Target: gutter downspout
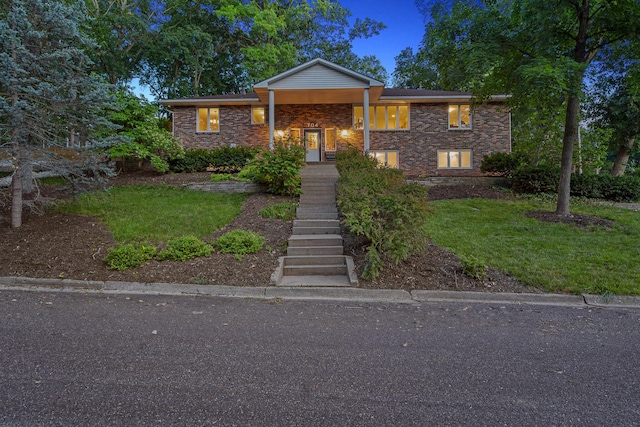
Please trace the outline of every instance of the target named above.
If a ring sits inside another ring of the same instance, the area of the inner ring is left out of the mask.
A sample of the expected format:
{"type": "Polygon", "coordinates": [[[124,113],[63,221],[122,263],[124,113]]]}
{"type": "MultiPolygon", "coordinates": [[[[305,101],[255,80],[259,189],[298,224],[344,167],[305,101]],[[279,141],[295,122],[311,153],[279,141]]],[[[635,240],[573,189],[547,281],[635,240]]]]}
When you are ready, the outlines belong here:
{"type": "Polygon", "coordinates": [[[273,89],[269,89],[269,149],[272,150],[274,149],[274,122],[275,124],[274,115],[274,93],[273,89]]]}

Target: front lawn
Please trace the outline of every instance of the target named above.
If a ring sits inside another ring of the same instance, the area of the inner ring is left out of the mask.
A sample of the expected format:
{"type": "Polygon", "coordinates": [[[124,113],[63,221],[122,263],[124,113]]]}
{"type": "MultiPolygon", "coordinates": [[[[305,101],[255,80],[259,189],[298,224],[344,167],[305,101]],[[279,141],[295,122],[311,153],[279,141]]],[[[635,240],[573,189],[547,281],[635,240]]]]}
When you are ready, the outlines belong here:
{"type": "Polygon", "coordinates": [[[165,186],[129,185],[130,186],[114,187],[107,191],[88,193],[80,197],[74,202],[68,202],[57,207],[61,212],[92,216],[105,221],[116,240],[120,242],[138,242],[161,243],[177,237],[192,235],[202,238],[208,236],[218,229],[227,224],[241,212],[241,207],[247,196],[243,194],[215,194],[165,186]]]}
{"type": "Polygon", "coordinates": [[[608,229],[600,227],[580,228],[573,225],[544,222],[524,216],[527,211],[554,210],[553,204],[538,201],[522,200],[459,199],[434,201],[430,205],[434,213],[425,224],[428,234],[436,244],[446,247],[457,255],[477,257],[487,265],[519,278],[524,283],[537,286],[549,292],[587,293],[596,294],[640,294],[640,214],[629,210],[600,206],[572,206],[572,212],[595,216],[614,221],[614,226],[608,229]]]}

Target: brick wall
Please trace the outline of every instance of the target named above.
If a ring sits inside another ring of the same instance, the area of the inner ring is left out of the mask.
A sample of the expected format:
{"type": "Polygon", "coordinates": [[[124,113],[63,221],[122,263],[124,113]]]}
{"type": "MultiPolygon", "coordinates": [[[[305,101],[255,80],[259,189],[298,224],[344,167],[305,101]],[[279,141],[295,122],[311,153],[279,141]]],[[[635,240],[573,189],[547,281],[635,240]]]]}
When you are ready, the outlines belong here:
{"type": "MultiPolygon", "coordinates": [[[[497,151],[510,151],[510,130],[509,113],[500,109],[498,105],[481,105],[472,113],[472,130],[448,130],[448,104],[412,104],[410,108],[410,129],[394,131],[370,131],[370,150],[394,150],[399,152],[400,167],[410,176],[482,176],[479,167],[483,156],[497,151]],[[473,149],[473,169],[461,170],[449,170],[437,169],[437,150],[473,149]]],[[[268,116],[264,125],[251,125],[251,106],[220,106],[220,132],[202,133],[196,131],[196,107],[174,108],[174,133],[183,143],[186,148],[212,148],[234,144],[248,146],[268,146],[268,116]]],[[[306,129],[309,123],[315,123],[319,129],[336,128],[336,133],[338,149],[346,149],[349,144],[364,149],[363,132],[352,130],[352,106],[348,104],[329,105],[287,105],[275,107],[275,131],[286,131],[292,128],[306,129]],[[341,135],[343,130],[347,131],[345,136],[341,135]]],[[[322,158],[324,158],[324,135],[323,131],[322,158]]]]}

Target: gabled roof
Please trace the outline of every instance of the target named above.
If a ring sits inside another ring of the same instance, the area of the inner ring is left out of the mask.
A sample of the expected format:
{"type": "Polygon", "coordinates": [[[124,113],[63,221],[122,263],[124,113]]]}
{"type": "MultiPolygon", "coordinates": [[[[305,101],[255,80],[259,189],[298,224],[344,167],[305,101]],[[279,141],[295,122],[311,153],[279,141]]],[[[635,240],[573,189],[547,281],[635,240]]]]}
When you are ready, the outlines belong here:
{"type": "MultiPolygon", "coordinates": [[[[223,105],[267,105],[269,101],[269,91],[273,90],[275,104],[362,104],[364,99],[364,90],[368,88],[370,103],[390,102],[388,103],[425,102],[436,103],[469,101],[472,97],[471,92],[463,92],[415,89],[384,88],[384,83],[320,58],[316,58],[254,85],[255,92],[240,94],[230,94],[159,101],[164,106],[190,106],[218,104],[223,105]]],[[[503,95],[492,96],[492,101],[504,101],[507,97],[503,95]]]]}
{"type": "Polygon", "coordinates": [[[263,102],[268,103],[268,94],[270,90],[274,91],[276,104],[313,104],[362,102],[364,89],[369,89],[371,99],[377,99],[383,91],[384,83],[320,58],[316,58],[254,85],[255,92],[263,102]]]}

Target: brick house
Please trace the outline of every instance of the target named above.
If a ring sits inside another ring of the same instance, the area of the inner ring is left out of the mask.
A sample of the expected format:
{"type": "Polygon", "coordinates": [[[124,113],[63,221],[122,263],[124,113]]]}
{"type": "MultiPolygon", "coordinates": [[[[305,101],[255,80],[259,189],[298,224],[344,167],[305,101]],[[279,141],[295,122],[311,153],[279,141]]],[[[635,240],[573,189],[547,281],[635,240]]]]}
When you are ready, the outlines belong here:
{"type": "Polygon", "coordinates": [[[472,106],[470,93],[459,92],[385,88],[383,83],[322,59],[315,59],[255,85],[252,93],[165,100],[159,102],[173,111],[173,132],[186,148],[210,148],[241,145],[271,147],[280,140],[298,141],[306,146],[308,163],[332,160],[336,151],[351,145],[369,153],[390,167],[402,168],[409,176],[482,176],[479,167],[483,156],[498,151],[509,152],[511,144],[510,114],[504,107],[505,96],[495,96],[486,104],[472,106]]]}

